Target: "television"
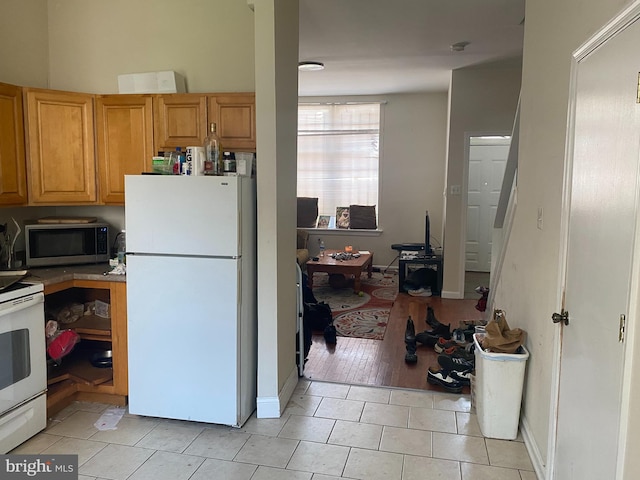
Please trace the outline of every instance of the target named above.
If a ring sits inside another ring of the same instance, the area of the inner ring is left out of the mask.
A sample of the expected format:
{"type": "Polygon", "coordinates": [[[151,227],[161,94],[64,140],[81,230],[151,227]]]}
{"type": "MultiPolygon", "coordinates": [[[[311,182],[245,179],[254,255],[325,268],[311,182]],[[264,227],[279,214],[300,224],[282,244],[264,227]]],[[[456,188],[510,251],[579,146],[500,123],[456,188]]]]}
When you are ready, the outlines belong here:
{"type": "Polygon", "coordinates": [[[429,256],[433,254],[433,251],[430,244],[430,224],[429,213],[427,209],[425,216],[425,235],[424,250],[424,254],[425,256],[429,256]]]}

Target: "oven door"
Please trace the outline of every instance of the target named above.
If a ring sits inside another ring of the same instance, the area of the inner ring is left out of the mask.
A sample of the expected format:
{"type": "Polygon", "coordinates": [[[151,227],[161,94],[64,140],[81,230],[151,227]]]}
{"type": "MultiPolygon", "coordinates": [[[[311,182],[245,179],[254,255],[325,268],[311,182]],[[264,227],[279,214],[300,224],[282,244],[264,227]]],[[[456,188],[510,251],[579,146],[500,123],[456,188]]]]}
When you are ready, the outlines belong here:
{"type": "Polygon", "coordinates": [[[44,328],[44,295],[40,292],[0,303],[0,371],[0,415],[4,414],[46,390],[46,350],[44,328]]]}

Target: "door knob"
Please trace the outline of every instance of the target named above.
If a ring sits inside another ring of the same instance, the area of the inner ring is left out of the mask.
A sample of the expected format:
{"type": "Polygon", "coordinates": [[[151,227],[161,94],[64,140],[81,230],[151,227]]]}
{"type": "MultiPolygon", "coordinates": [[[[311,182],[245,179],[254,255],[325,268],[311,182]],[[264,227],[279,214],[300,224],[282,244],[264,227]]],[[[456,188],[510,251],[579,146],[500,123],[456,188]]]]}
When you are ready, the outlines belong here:
{"type": "Polygon", "coordinates": [[[553,313],[552,318],[553,323],[559,323],[561,322],[565,324],[563,325],[568,325],[569,323],[569,312],[563,309],[560,314],[557,313],[553,313]]]}

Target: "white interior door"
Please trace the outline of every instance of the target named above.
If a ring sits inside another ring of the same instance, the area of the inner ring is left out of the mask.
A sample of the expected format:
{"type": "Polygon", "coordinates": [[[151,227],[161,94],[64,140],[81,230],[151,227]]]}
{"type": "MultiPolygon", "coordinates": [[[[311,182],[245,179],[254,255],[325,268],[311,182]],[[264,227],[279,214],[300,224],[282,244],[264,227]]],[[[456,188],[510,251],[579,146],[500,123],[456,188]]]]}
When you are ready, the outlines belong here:
{"type": "Polygon", "coordinates": [[[619,316],[629,314],[630,280],[637,212],[636,201],[640,133],[639,106],[636,102],[640,61],[636,51],[640,40],[640,27],[637,22],[583,59],[577,66],[577,79],[573,164],[571,184],[565,294],[565,308],[569,313],[570,323],[562,331],[557,434],[555,455],[554,478],[560,480],[590,480],[615,479],[621,408],[625,344],[619,341],[619,316]]]}
{"type": "Polygon", "coordinates": [[[494,219],[499,199],[503,176],[509,150],[509,141],[498,142],[480,137],[471,137],[469,149],[467,204],[466,251],[465,271],[490,272],[493,228],[494,219]]]}

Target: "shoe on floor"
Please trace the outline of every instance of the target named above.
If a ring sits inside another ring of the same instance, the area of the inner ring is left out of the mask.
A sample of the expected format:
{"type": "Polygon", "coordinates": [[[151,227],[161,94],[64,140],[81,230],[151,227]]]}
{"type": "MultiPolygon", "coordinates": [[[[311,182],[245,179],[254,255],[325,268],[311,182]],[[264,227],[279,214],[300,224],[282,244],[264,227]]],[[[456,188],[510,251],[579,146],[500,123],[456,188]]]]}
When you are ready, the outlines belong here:
{"type": "Polygon", "coordinates": [[[467,360],[474,361],[475,359],[475,355],[473,352],[469,352],[465,347],[457,346],[452,346],[444,349],[441,353],[443,355],[447,355],[447,356],[463,358],[467,360]]]}
{"type": "Polygon", "coordinates": [[[409,340],[414,341],[415,339],[415,328],[414,323],[410,315],[407,320],[405,332],[405,341],[409,340]]]}
{"type": "Polygon", "coordinates": [[[437,328],[438,326],[443,325],[437,319],[434,312],[433,308],[429,304],[427,307],[427,312],[426,323],[433,328],[437,328]]]}
{"type": "Polygon", "coordinates": [[[440,324],[436,327],[434,327],[430,330],[425,330],[425,332],[434,335],[441,337],[442,337],[448,340],[451,339],[451,335],[450,324],[446,325],[442,324],[440,324]]]}
{"type": "Polygon", "coordinates": [[[429,367],[427,373],[427,383],[434,385],[440,386],[449,392],[454,393],[461,393],[463,385],[460,381],[454,379],[446,373],[443,369],[439,370],[435,370],[434,367],[429,367]]]}
{"type": "Polygon", "coordinates": [[[461,385],[466,386],[470,386],[470,384],[472,373],[471,371],[465,372],[450,371],[448,373],[451,378],[459,382],[460,382],[461,385]]]}
{"type": "Polygon", "coordinates": [[[409,315],[407,322],[405,333],[405,341],[406,347],[405,362],[410,364],[416,363],[418,359],[416,353],[417,347],[416,340],[415,329],[413,321],[409,315]]]}
{"type": "Polygon", "coordinates": [[[461,344],[465,344],[473,342],[473,335],[475,332],[475,327],[470,327],[462,328],[458,327],[452,331],[452,339],[461,344]]]}
{"type": "Polygon", "coordinates": [[[434,350],[438,353],[443,353],[447,349],[454,347],[459,347],[464,349],[468,343],[461,343],[457,341],[453,338],[451,339],[447,339],[441,336],[434,345],[434,350]]]}
{"type": "Polygon", "coordinates": [[[434,347],[437,342],[442,338],[449,341],[450,336],[447,334],[438,333],[431,331],[424,331],[416,334],[416,340],[423,345],[434,347]]]}
{"type": "Polygon", "coordinates": [[[413,364],[417,363],[418,359],[417,355],[415,351],[415,349],[413,352],[409,351],[409,348],[407,348],[407,351],[405,355],[405,363],[412,364],[413,364]]]}
{"type": "Polygon", "coordinates": [[[427,288],[421,288],[412,290],[408,290],[407,293],[412,296],[421,297],[428,297],[432,296],[431,288],[429,287],[425,287],[427,288]]]}
{"type": "Polygon", "coordinates": [[[447,355],[438,355],[438,362],[441,367],[448,372],[454,371],[459,372],[470,372],[474,370],[475,366],[475,359],[469,360],[459,357],[455,357],[447,355]]]}

